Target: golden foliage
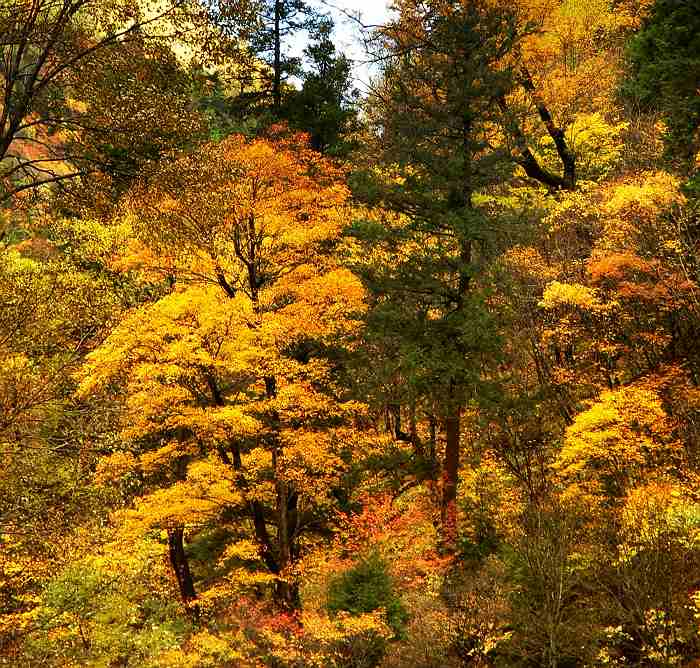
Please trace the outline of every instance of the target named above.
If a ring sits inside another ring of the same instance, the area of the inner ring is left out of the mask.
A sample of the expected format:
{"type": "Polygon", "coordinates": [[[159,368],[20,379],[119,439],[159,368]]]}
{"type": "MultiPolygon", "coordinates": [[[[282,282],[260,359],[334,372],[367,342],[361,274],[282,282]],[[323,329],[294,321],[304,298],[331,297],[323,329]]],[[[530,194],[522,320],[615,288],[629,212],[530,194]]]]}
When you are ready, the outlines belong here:
{"type": "Polygon", "coordinates": [[[590,408],[580,413],[566,432],[564,443],[553,467],[565,484],[582,484],[592,492],[619,498],[649,475],[663,475],[677,464],[682,456],[682,451],[673,437],[672,423],[664,409],[659,395],[651,389],[638,386],[628,386],[618,390],[604,392],[590,408]]]}

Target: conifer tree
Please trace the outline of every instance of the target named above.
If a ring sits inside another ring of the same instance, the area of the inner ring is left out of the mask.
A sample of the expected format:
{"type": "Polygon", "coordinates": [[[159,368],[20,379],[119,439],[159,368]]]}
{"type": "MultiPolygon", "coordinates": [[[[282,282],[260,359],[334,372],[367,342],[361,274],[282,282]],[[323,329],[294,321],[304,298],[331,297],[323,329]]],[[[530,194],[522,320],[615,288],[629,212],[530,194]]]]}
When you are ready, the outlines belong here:
{"type": "Polygon", "coordinates": [[[308,64],[301,76],[302,86],[301,90],[291,96],[286,106],[285,114],[291,124],[299,129],[310,133],[312,146],[323,153],[340,154],[348,152],[349,146],[345,145],[344,138],[356,125],[357,113],[355,106],[357,102],[357,91],[352,89],[351,64],[348,58],[336,50],[333,40],[333,22],[327,17],[320,21],[311,36],[313,40],[304,51],[308,64]]]}
{"type": "Polygon", "coordinates": [[[298,77],[302,71],[300,58],[289,54],[289,43],[298,36],[299,32],[313,32],[322,18],[305,0],[250,0],[240,3],[230,3],[220,0],[212,0],[210,7],[213,18],[229,36],[241,41],[247,48],[255,60],[245,65],[245,75],[249,77],[249,70],[255,70],[256,86],[242,97],[249,102],[258,103],[262,100],[264,108],[269,109],[278,121],[282,118],[285,85],[290,77],[298,77]]]}
{"type": "Polygon", "coordinates": [[[680,0],[656,0],[640,30],[631,40],[628,49],[631,70],[622,90],[646,110],[655,109],[662,112],[668,123],[668,130],[666,134],[667,154],[686,173],[693,172],[695,156],[700,149],[700,14],[697,3],[680,0]]]}
{"type": "Polygon", "coordinates": [[[370,116],[379,138],[378,165],[372,187],[376,200],[395,215],[357,225],[355,233],[373,247],[382,249],[379,263],[366,262],[359,270],[377,300],[370,321],[379,332],[391,331],[398,340],[403,371],[410,384],[438,403],[446,442],[442,479],[442,519],[444,546],[453,551],[457,540],[456,497],[460,451],[460,417],[467,403],[476,398],[484,352],[494,353],[496,338],[478,277],[491,221],[474,199],[479,190],[497,181],[508,168],[503,151],[493,148],[499,110],[494,101],[508,94],[516,84],[507,63],[524,31],[516,13],[484,2],[450,3],[424,3],[407,0],[399,4],[400,16],[381,31],[384,65],[382,84],[371,99],[370,116]]]}

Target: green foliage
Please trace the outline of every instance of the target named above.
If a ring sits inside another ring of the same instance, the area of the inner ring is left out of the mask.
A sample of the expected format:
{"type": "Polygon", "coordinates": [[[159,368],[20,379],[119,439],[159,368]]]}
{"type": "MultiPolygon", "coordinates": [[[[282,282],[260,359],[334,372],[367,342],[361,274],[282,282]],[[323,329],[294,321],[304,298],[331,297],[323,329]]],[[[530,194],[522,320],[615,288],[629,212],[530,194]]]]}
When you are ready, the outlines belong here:
{"type": "Polygon", "coordinates": [[[698,89],[698,72],[700,68],[700,15],[696,3],[683,0],[656,0],[649,16],[638,33],[631,40],[628,47],[628,56],[630,63],[630,72],[622,87],[622,92],[647,109],[657,109],[663,113],[668,125],[666,137],[668,157],[688,171],[693,169],[692,162],[700,146],[700,95],[698,89]]]}
{"type": "Polygon", "coordinates": [[[499,540],[494,531],[492,526],[486,525],[481,528],[480,534],[474,539],[464,536],[460,537],[458,544],[459,549],[462,559],[469,561],[480,561],[497,551],[499,546],[499,540]]]}
{"type": "Polygon", "coordinates": [[[154,659],[162,652],[180,643],[187,629],[174,604],[166,598],[153,598],[142,587],[142,579],[138,573],[103,568],[96,564],[77,563],[49,582],[42,595],[34,630],[25,649],[30,660],[67,660],[95,666],[110,666],[117,659],[123,667],[154,665],[154,659]]]}
{"type": "Polygon", "coordinates": [[[408,620],[408,615],[400,597],[395,590],[395,586],[390,575],[387,563],[377,551],[373,551],[367,556],[362,558],[352,567],[331,581],[329,585],[327,608],[332,614],[345,611],[355,615],[372,612],[381,609],[385,611],[387,622],[397,636],[401,636],[408,620]]]}
{"type": "Polygon", "coordinates": [[[350,148],[347,135],[356,123],[356,115],[357,91],[352,89],[351,72],[351,63],[345,55],[337,52],[332,38],[333,24],[328,18],[320,21],[313,35],[313,41],[305,50],[308,66],[301,76],[302,82],[301,90],[290,94],[285,104],[284,115],[294,127],[310,133],[312,146],[323,153],[339,156],[346,156],[350,148]]]}
{"type": "Polygon", "coordinates": [[[208,124],[210,140],[219,141],[232,133],[241,131],[240,125],[232,113],[233,100],[217,72],[211,74],[203,71],[198,73],[195,82],[194,97],[208,124]]]}

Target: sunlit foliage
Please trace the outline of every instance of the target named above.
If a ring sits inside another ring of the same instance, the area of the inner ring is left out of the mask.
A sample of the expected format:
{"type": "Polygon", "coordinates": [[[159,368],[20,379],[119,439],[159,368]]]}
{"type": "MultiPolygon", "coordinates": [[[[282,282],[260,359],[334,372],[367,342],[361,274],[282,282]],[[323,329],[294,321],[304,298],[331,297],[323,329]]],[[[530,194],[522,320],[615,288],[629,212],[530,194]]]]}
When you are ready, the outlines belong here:
{"type": "Polygon", "coordinates": [[[175,2],[0,0],[0,200],[0,647],[0,666],[192,668],[686,667],[700,662],[700,269],[697,182],[697,42],[691,4],[661,0],[398,0],[384,25],[362,28],[374,78],[361,98],[350,92],[352,65],[332,36],[332,22],[300,2],[175,2]],[[309,30],[308,63],[286,54],[287,39],[309,30]]]}

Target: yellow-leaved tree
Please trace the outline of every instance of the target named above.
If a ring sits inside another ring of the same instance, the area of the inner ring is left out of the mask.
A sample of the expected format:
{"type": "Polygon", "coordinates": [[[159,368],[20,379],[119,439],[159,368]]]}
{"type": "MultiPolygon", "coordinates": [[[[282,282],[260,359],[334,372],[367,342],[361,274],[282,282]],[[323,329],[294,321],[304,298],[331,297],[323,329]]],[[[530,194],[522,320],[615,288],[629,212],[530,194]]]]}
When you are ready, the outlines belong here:
{"type": "Polygon", "coordinates": [[[139,260],[171,279],[173,291],[161,300],[132,311],[91,356],[82,373],[81,394],[108,393],[122,406],[122,448],[103,460],[97,473],[105,482],[130,476],[140,481],[142,494],[123,519],[138,535],[156,529],[167,530],[170,559],[185,603],[193,608],[197,597],[185,549],[185,539],[217,531],[221,578],[209,582],[208,600],[227,595],[227,583],[257,558],[257,581],[273,581],[278,601],[293,607],[297,597],[290,570],[304,548],[326,531],[334,510],[347,496],[346,481],[354,452],[371,445],[373,436],[356,428],[365,423],[364,406],[348,399],[333,378],[341,362],[332,346],[353,328],[352,315],[363,308],[364,293],[358,281],[334,260],[348,194],[337,168],[307,147],[305,137],[276,130],[268,137],[251,141],[236,135],[160,167],[131,194],[128,216],[143,247],[139,260]]]}

